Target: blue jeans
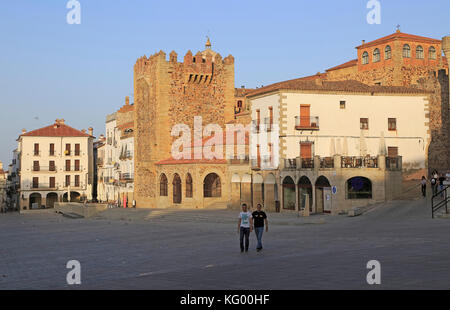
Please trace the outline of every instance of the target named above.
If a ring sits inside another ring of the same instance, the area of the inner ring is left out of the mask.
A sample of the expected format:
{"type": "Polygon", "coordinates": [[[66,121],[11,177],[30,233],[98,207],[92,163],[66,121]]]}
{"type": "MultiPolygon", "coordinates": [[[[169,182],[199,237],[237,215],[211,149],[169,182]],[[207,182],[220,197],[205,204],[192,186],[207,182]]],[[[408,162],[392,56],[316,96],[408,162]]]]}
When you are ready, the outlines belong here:
{"type": "Polygon", "coordinates": [[[255,227],[255,232],[257,239],[257,249],[262,249],[262,239],[264,228],[265,227],[255,227]]]}

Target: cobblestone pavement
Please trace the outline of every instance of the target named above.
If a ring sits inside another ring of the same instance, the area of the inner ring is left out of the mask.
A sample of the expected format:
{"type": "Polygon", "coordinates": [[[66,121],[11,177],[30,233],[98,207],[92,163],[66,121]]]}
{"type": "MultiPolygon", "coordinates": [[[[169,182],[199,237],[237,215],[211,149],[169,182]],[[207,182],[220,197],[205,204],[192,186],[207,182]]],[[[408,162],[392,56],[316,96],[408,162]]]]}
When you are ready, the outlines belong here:
{"type": "Polygon", "coordinates": [[[251,252],[242,255],[239,250],[236,222],[237,213],[230,211],[111,210],[93,219],[70,219],[54,214],[12,214],[0,215],[0,289],[372,289],[450,289],[450,219],[431,219],[429,204],[424,200],[390,202],[379,206],[359,217],[333,216],[315,216],[300,219],[294,214],[269,214],[270,229],[264,236],[264,251],[255,253],[256,237],[251,234],[251,252]],[[76,259],[81,262],[82,284],[74,287],[66,285],[66,262],[76,259]],[[366,281],[366,263],[374,259],[381,262],[382,285],[370,287],[366,281]]]}

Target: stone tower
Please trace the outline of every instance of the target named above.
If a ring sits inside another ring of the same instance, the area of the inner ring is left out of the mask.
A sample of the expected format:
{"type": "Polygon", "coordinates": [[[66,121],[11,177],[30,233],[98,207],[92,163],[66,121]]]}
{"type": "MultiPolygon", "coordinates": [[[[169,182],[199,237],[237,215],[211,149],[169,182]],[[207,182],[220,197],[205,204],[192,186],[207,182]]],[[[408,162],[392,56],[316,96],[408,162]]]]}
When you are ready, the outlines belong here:
{"type": "Polygon", "coordinates": [[[135,109],[134,117],[135,127],[135,197],[138,207],[155,207],[155,198],[158,192],[155,162],[171,157],[171,144],[176,138],[171,136],[172,127],[177,124],[186,124],[193,130],[194,116],[202,116],[204,125],[211,123],[218,124],[223,127],[228,122],[234,119],[234,57],[230,55],[224,59],[211,49],[211,44],[208,37],[205,49],[193,55],[191,51],[186,52],[183,62],[178,62],[177,55],[173,50],[170,54],[168,61],[165,53],[161,51],[149,57],[144,56],[138,59],[134,67],[134,87],[135,109]]]}

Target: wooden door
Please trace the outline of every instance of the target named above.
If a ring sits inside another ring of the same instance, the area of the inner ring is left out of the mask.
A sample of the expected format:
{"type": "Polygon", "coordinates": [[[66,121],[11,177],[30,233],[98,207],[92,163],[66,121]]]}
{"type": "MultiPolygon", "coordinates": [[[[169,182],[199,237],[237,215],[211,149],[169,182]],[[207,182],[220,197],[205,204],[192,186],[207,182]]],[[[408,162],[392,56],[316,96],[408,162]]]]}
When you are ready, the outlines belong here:
{"type": "Polygon", "coordinates": [[[303,127],[310,127],[310,106],[308,105],[301,105],[300,108],[300,126],[303,127]]]}
{"type": "Polygon", "coordinates": [[[312,144],[310,143],[301,143],[300,146],[300,157],[304,159],[308,159],[312,158],[312,144]]]}

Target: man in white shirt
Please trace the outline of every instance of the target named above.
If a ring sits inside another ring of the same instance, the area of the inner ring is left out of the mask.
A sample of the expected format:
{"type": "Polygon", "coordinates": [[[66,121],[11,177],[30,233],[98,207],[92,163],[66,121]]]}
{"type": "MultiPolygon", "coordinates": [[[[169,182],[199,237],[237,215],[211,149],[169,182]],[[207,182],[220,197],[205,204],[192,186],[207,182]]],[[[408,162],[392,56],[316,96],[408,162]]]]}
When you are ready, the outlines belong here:
{"type": "Polygon", "coordinates": [[[248,252],[249,244],[249,237],[251,230],[252,232],[253,223],[252,214],[247,209],[247,205],[243,203],[242,208],[242,213],[241,211],[239,215],[238,226],[238,232],[240,235],[240,245],[241,253],[245,251],[246,252],[248,252]],[[244,245],[244,236],[245,238],[245,248],[244,245]]]}

